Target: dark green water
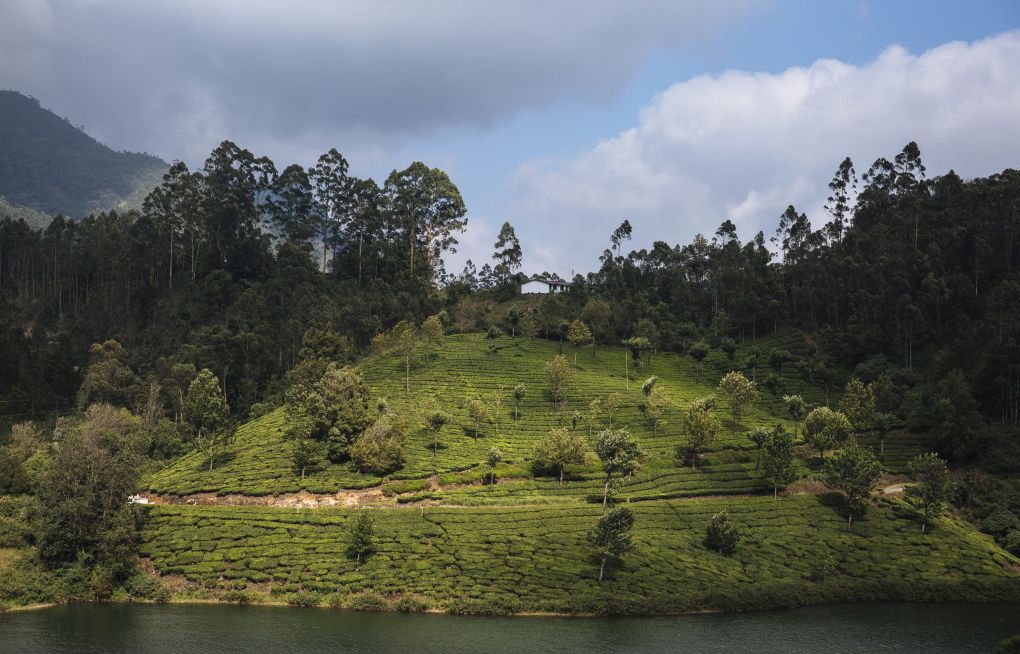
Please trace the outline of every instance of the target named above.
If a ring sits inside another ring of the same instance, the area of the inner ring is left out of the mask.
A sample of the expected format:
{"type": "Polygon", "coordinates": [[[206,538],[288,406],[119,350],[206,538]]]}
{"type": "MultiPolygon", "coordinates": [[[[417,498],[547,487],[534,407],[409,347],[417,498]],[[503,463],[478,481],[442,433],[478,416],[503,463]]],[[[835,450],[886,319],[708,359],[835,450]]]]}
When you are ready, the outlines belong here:
{"type": "Polygon", "coordinates": [[[1020,605],[851,604],[743,614],[699,615],[661,618],[480,618],[425,614],[361,613],[322,609],[188,605],[76,605],[0,616],[0,653],[34,653],[103,652],[137,654],[152,652],[337,652],[354,653],[443,652],[527,653],[536,652],[780,652],[784,653],[853,652],[989,652],[997,641],[1020,630],[1020,605]]]}

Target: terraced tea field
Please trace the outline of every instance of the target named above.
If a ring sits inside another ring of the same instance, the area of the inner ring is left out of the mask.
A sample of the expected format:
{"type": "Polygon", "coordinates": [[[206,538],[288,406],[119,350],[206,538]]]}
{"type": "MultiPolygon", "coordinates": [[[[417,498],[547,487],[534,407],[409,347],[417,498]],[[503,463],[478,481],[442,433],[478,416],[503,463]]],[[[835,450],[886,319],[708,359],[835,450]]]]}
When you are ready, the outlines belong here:
{"type": "Polygon", "coordinates": [[[368,595],[375,607],[394,606],[400,597],[415,596],[415,604],[459,611],[670,612],[707,608],[735,609],[857,599],[948,599],[1020,597],[1020,577],[1009,568],[1020,563],[968,526],[943,518],[930,533],[921,536],[915,514],[897,500],[885,500],[850,530],[828,496],[801,495],[782,498],[758,497],[635,504],[634,548],[600,585],[583,535],[601,511],[594,506],[369,509],[376,525],[376,553],[360,565],[344,556],[346,526],[354,512],[335,509],[294,510],[259,507],[207,507],[155,506],[148,509],[142,552],[161,574],[182,576],[188,598],[236,597],[247,589],[246,601],[288,601],[359,606],[368,595]],[[724,556],[708,550],[701,544],[710,515],[725,508],[745,535],[734,556],[724,556]]]}
{"type": "MultiPolygon", "coordinates": [[[[559,344],[542,340],[505,337],[489,342],[481,334],[449,335],[442,349],[416,357],[411,373],[411,393],[405,393],[403,361],[397,355],[368,357],[359,364],[376,398],[386,398],[389,408],[406,423],[406,465],[389,478],[416,479],[469,471],[468,478],[481,479],[483,459],[492,445],[500,448],[505,465],[498,474],[528,474],[528,462],[538,441],[552,428],[571,424],[575,412],[583,416],[575,428],[584,433],[608,427],[611,419],[605,411],[593,427],[587,419],[589,401],[618,392],[621,406],[612,415],[612,426],[629,428],[647,455],[643,482],[662,496],[697,488],[714,493],[712,486],[674,485],[678,474],[674,459],[679,443],[679,414],[688,401],[714,393],[719,378],[736,365],[716,351],[705,360],[700,379],[693,359],[673,354],[656,354],[636,372],[630,366],[630,383],[624,376],[624,349],[617,347],[584,348],[578,353],[576,370],[562,406],[551,401],[544,365],[561,351],[559,344]],[[655,374],[671,402],[662,423],[656,430],[643,412],[642,381],[655,374]],[[494,408],[476,439],[464,399],[477,396],[491,405],[496,396],[503,398],[497,423],[494,408]],[[429,407],[439,407],[454,418],[440,433],[442,447],[434,455],[424,419],[429,407]],[[528,390],[515,419],[511,391],[519,382],[528,390]],[[657,482],[649,478],[659,474],[664,478],[657,482]]],[[[284,437],[286,424],[283,411],[277,411],[242,426],[230,450],[211,472],[202,453],[194,452],[145,480],[151,492],[183,494],[209,492],[263,495],[303,490],[322,493],[378,485],[383,479],[357,473],[348,465],[327,464],[309,473],[303,483],[293,469],[290,444],[284,437]]],[[[791,427],[778,398],[765,393],[734,429],[728,408],[722,400],[716,410],[724,427],[715,447],[733,451],[736,459],[751,461],[750,429],[782,422],[791,427]]],[[[824,402],[822,394],[804,381],[791,364],[784,366],[783,393],[801,393],[812,403],[824,402]]],[[[759,485],[754,476],[730,468],[718,490],[743,493],[759,485]]],[[[795,351],[789,340],[800,336],[791,332],[771,344],[795,351]]],[[[594,466],[576,471],[583,475],[595,475],[594,466]]],[[[563,353],[573,361],[573,348],[565,344],[563,353]]]]}
{"type": "MultiPolygon", "coordinates": [[[[714,393],[719,378],[735,365],[717,351],[707,357],[700,375],[690,358],[660,353],[626,379],[623,349],[611,347],[581,350],[563,405],[551,402],[544,367],[561,349],[557,342],[502,337],[492,342],[474,334],[449,336],[441,349],[414,358],[410,392],[405,392],[403,362],[397,355],[369,357],[359,363],[372,390],[405,425],[405,467],[385,478],[359,474],[348,465],[325,464],[302,480],[294,470],[282,409],[241,426],[229,451],[211,472],[203,455],[193,452],[145,480],[150,492],[181,496],[175,502],[221,502],[225,505],[161,504],[147,508],[142,549],[154,571],[174,582],[178,598],[329,604],[363,608],[438,609],[465,612],[545,611],[595,613],[665,613],[708,608],[734,609],[860,599],[960,599],[1020,598],[1020,562],[965,522],[946,517],[922,536],[916,511],[895,497],[884,497],[848,532],[839,495],[818,494],[818,482],[800,482],[793,493],[774,499],[756,470],[756,452],[748,434],[754,427],[788,423],[780,398],[783,393],[800,393],[812,404],[825,403],[825,391],[812,387],[796,361],[783,367],[779,394],[765,393],[734,429],[724,401],[716,409],[724,428],[715,446],[695,470],[676,461],[680,412],[690,400],[714,393]],[[648,457],[638,474],[618,480],[613,497],[635,511],[634,548],[601,586],[584,535],[599,516],[604,478],[594,459],[569,471],[566,483],[535,475],[530,464],[536,443],[550,430],[565,424],[584,434],[610,426],[607,413],[593,425],[585,418],[590,400],[615,393],[621,398],[611,424],[631,430],[648,457]],[[306,495],[278,497],[299,491],[317,493],[310,506],[360,504],[376,520],[376,553],[360,565],[345,555],[347,525],[355,508],[280,508],[305,505],[306,495]],[[725,508],[744,535],[735,555],[726,557],[706,549],[702,543],[708,518],[725,508]],[[655,430],[642,411],[641,381],[654,374],[670,400],[664,423],[655,430]],[[496,419],[486,421],[477,436],[464,404],[467,397],[480,397],[495,411],[494,397],[504,398],[496,419]],[[435,406],[453,417],[439,435],[443,447],[434,455],[424,417],[435,406]],[[485,454],[495,444],[503,453],[495,484],[483,483],[485,454]],[[515,420],[511,389],[522,382],[528,391],[515,420]],[[267,494],[266,506],[240,506],[267,494]]],[[[927,450],[924,436],[894,430],[885,441],[886,471],[900,474],[910,456],[927,450]]],[[[802,354],[805,346],[799,333],[787,332],[758,345],[802,354]]],[[[796,464],[799,477],[817,477],[819,463],[810,447],[800,445],[796,464]]],[[[862,441],[878,450],[877,435],[864,435],[862,441]]]]}

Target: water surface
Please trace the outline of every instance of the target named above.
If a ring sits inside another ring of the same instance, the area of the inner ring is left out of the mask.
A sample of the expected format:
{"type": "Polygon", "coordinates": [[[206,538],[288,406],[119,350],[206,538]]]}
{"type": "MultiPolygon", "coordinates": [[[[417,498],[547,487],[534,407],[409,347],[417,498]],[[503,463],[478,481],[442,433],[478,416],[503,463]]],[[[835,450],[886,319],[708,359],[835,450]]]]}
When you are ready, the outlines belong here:
{"type": "Polygon", "coordinates": [[[105,652],[122,654],[220,652],[339,652],[348,653],[453,652],[518,653],[545,652],[737,652],[776,653],[937,652],[989,652],[999,640],[1020,631],[1020,605],[867,603],[821,606],[779,611],[652,618],[558,618],[536,617],[488,618],[427,614],[363,613],[324,609],[212,605],[176,605],[84,604],[0,615],[0,652],[35,653],[105,652]]]}

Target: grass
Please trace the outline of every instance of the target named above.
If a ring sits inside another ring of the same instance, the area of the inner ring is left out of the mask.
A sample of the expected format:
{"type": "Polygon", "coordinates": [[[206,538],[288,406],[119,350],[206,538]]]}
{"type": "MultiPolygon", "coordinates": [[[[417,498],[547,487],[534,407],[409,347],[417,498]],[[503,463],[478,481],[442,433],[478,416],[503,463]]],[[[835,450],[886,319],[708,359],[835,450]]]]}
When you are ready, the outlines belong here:
{"type": "Polygon", "coordinates": [[[897,500],[884,500],[850,531],[830,496],[805,495],[774,499],[762,497],[635,503],[634,548],[600,585],[583,535],[599,514],[597,506],[373,509],[377,552],[359,566],[344,555],[346,525],[354,513],[339,509],[294,510],[259,507],[154,506],[148,509],[141,551],[161,574],[184,576],[193,592],[215,597],[234,590],[299,603],[325,603],[327,597],[382,597],[393,603],[411,595],[432,606],[460,612],[545,611],[595,613],[669,613],[700,609],[728,610],[850,600],[1020,599],[1019,561],[967,525],[950,518],[938,520],[934,530],[921,536],[915,512],[897,500]],[[701,542],[710,516],[725,508],[745,536],[731,558],[706,550],[701,542]]]}
{"type": "MultiPolygon", "coordinates": [[[[563,407],[550,401],[544,365],[560,351],[560,344],[546,340],[503,337],[490,342],[480,334],[450,335],[441,349],[417,355],[411,374],[411,393],[405,393],[403,361],[397,355],[371,356],[359,363],[375,397],[387,399],[388,406],[406,423],[406,466],[389,477],[393,479],[423,479],[437,473],[454,473],[474,469],[473,478],[482,478],[481,465],[490,446],[500,447],[504,461],[524,470],[539,439],[552,429],[570,423],[573,412],[586,414],[590,400],[619,392],[622,401],[612,426],[630,429],[647,455],[645,476],[663,474],[663,493],[668,493],[669,480],[678,478],[673,459],[681,438],[679,434],[680,413],[688,401],[713,393],[720,377],[737,365],[715,350],[706,358],[700,380],[693,359],[675,354],[656,354],[636,372],[630,366],[631,380],[624,378],[624,348],[616,347],[583,348],[578,354],[576,370],[563,407]],[[642,412],[641,382],[656,374],[671,401],[664,424],[656,430],[642,412]],[[477,437],[464,405],[466,397],[477,396],[490,403],[497,395],[504,398],[498,425],[491,419],[483,425],[477,437]],[[424,418],[430,406],[438,406],[454,419],[440,433],[442,446],[434,456],[424,418]],[[515,421],[511,389],[522,382],[528,392],[515,421]]],[[[149,491],[180,494],[211,492],[262,495],[299,491],[326,492],[378,485],[382,478],[357,473],[348,465],[325,464],[302,479],[293,469],[290,444],[284,437],[286,416],[278,410],[240,427],[234,443],[211,472],[205,455],[194,451],[162,470],[147,476],[144,484],[149,491]]],[[[734,430],[728,408],[721,400],[717,411],[724,426],[715,447],[744,453],[753,447],[747,434],[755,427],[782,423],[792,426],[785,418],[780,399],[763,392],[761,400],[744,414],[734,430]]],[[[802,393],[812,402],[822,402],[821,392],[809,385],[793,362],[783,367],[783,393],[802,393]]],[[[761,347],[779,346],[796,351],[788,341],[801,337],[793,331],[761,347]]],[[[739,487],[748,491],[757,483],[749,475],[739,487]]],[[[594,430],[610,426],[608,416],[604,414],[594,430]]],[[[573,361],[573,347],[564,344],[563,353],[573,361]]],[[[587,434],[589,426],[584,420],[577,428],[587,434]]],[[[720,490],[733,492],[736,486],[723,485],[720,490]]],[[[595,474],[591,466],[582,473],[595,474]]]]}

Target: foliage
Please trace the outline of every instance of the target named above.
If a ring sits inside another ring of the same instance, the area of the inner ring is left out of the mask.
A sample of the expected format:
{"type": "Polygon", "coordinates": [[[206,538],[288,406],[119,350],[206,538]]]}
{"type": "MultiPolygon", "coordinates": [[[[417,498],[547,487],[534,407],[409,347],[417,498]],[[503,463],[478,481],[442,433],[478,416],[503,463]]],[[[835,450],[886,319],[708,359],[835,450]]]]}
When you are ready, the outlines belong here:
{"type": "Polygon", "coordinates": [[[81,420],[67,430],[41,482],[37,493],[41,504],[36,537],[40,558],[51,566],[61,566],[84,561],[103,568],[114,582],[125,579],[133,568],[137,525],[135,513],[127,503],[128,495],[136,489],[144,447],[141,421],[125,410],[102,404],[89,407],[81,420]]]}
{"type": "Polygon", "coordinates": [[[721,395],[729,402],[733,418],[733,429],[735,430],[739,418],[744,407],[754,402],[758,395],[755,383],[749,380],[741,373],[737,371],[729,371],[719,383],[718,389],[721,395]]]}
{"type": "Polygon", "coordinates": [[[843,492],[846,496],[848,527],[852,526],[854,516],[862,516],[866,511],[870,497],[881,473],[881,467],[871,450],[859,444],[854,438],[847,445],[833,454],[825,463],[826,484],[843,492]]]}
{"type": "Polygon", "coordinates": [[[587,539],[600,561],[598,581],[602,582],[607,561],[617,561],[628,551],[634,548],[630,532],[634,524],[634,515],[627,507],[620,507],[609,511],[601,516],[592,528],[587,532],[587,539]]]}
{"type": "Polygon", "coordinates": [[[726,555],[734,553],[741,537],[740,530],[730,522],[729,517],[726,511],[722,511],[713,515],[706,528],[704,544],[707,548],[726,555]]]}
{"type": "Polygon", "coordinates": [[[362,472],[378,475],[388,474],[401,468],[404,462],[403,430],[390,419],[383,417],[378,420],[358,437],[350,449],[350,458],[355,469],[362,472]]]}
{"type": "Polygon", "coordinates": [[[602,505],[606,506],[608,499],[611,481],[614,475],[631,475],[638,471],[644,458],[644,454],[633,439],[629,431],[622,429],[608,429],[601,432],[596,436],[593,446],[595,452],[601,463],[602,470],[605,474],[605,484],[602,505]]]}
{"type": "Polygon", "coordinates": [[[700,452],[713,445],[721,428],[721,424],[711,410],[714,399],[706,397],[691,402],[683,414],[682,427],[685,440],[681,454],[689,458],[692,469],[696,467],[700,452]]]}
{"type": "Polygon", "coordinates": [[[874,391],[870,385],[866,385],[855,377],[847,383],[842,404],[842,410],[849,420],[855,431],[866,431],[874,425],[876,418],[876,403],[874,391]]]}
{"type": "Polygon", "coordinates": [[[922,534],[930,519],[939,516],[944,509],[944,505],[950,498],[953,487],[945,461],[934,453],[919,454],[909,461],[907,468],[908,472],[915,483],[906,488],[906,494],[909,500],[921,508],[924,515],[922,526],[922,534]]]}
{"type": "Polygon", "coordinates": [[[805,419],[804,425],[805,437],[814,448],[818,449],[820,457],[824,458],[824,451],[841,445],[849,439],[853,432],[853,428],[848,418],[842,412],[834,411],[824,406],[812,410],[805,419]]]}
{"type": "Polygon", "coordinates": [[[781,425],[777,425],[767,435],[763,442],[761,467],[763,476],[773,487],[775,497],[779,487],[784,487],[795,479],[793,440],[790,434],[781,425]]]}
{"type": "Polygon", "coordinates": [[[582,436],[564,428],[558,428],[550,431],[536,446],[534,456],[535,465],[542,469],[552,469],[558,471],[560,485],[564,483],[565,471],[568,466],[584,464],[587,457],[588,445],[582,436]]]}
{"type": "Polygon", "coordinates": [[[353,559],[359,564],[375,550],[374,538],[374,521],[365,510],[360,510],[350,522],[347,533],[346,555],[353,559]]]}
{"type": "Polygon", "coordinates": [[[562,355],[558,355],[546,364],[545,369],[549,385],[549,392],[550,398],[554,401],[559,401],[563,399],[568,385],[572,377],[572,371],[570,365],[562,355]]]}

